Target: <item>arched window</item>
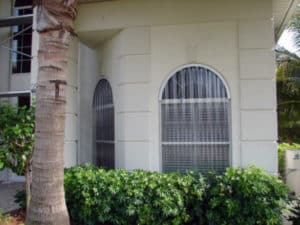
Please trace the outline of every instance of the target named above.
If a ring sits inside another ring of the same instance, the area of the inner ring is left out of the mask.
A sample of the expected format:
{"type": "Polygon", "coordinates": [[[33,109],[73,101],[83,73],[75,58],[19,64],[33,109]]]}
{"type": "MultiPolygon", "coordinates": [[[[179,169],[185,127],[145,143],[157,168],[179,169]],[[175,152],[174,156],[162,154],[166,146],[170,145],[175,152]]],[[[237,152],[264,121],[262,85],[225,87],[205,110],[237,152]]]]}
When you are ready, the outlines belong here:
{"type": "Polygon", "coordinates": [[[230,164],[229,160],[230,146],[230,129],[231,125],[230,118],[230,101],[228,92],[224,82],[216,73],[209,69],[201,66],[190,66],[182,69],[175,73],[167,82],[162,91],[160,100],[161,106],[161,136],[162,166],[163,172],[170,172],[175,171],[184,172],[187,170],[198,170],[204,173],[213,170],[221,172],[230,164]]]}
{"type": "Polygon", "coordinates": [[[110,85],[106,79],[101,79],[97,85],[94,96],[93,103],[94,110],[95,134],[95,162],[97,166],[104,167],[112,170],[115,166],[115,153],[114,146],[115,148],[114,127],[114,110],[112,90],[110,85]]]}

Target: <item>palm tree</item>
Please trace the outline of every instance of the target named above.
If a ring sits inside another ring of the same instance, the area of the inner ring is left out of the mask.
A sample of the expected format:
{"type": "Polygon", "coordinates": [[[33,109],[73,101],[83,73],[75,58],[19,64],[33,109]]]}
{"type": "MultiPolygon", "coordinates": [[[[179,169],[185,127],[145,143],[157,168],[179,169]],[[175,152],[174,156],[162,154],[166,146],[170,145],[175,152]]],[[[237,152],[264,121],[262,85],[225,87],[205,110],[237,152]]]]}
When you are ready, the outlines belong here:
{"type": "Polygon", "coordinates": [[[77,14],[76,8],[77,4],[77,0],[36,0],[35,5],[37,10],[36,25],[36,29],[39,34],[39,44],[38,59],[39,67],[36,100],[36,115],[35,144],[35,151],[33,155],[32,174],[32,195],[25,225],[69,225],[69,218],[65,202],[63,182],[64,176],[64,162],[63,158],[64,142],[65,118],[66,94],[66,81],[67,53],[74,31],[74,21],[77,14]]]}
{"type": "Polygon", "coordinates": [[[300,52],[300,10],[298,7],[298,10],[292,18],[290,22],[289,23],[288,27],[289,31],[293,32],[293,37],[294,47],[295,47],[297,52],[300,52]]]}

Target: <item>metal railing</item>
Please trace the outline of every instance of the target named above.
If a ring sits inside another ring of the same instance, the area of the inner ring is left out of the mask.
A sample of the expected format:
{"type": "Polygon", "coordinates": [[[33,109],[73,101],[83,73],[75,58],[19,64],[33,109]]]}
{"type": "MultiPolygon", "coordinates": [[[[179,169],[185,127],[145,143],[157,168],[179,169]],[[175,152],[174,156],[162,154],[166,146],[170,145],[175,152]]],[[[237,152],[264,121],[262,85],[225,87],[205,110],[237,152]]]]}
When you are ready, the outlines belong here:
{"type": "Polygon", "coordinates": [[[31,91],[10,91],[6,92],[0,92],[0,98],[5,98],[16,97],[27,96],[31,96],[31,91]]]}

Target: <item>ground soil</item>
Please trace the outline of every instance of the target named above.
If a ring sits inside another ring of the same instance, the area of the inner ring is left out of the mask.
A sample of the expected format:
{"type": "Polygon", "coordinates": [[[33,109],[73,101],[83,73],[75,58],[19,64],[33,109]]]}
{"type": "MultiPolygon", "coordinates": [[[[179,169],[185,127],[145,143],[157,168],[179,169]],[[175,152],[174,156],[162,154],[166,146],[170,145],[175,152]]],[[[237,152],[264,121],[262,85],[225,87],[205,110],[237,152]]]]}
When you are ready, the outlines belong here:
{"type": "Polygon", "coordinates": [[[25,210],[19,209],[12,211],[8,214],[10,214],[10,221],[9,219],[8,223],[4,223],[4,224],[0,222],[0,225],[21,225],[25,223],[25,210]]]}

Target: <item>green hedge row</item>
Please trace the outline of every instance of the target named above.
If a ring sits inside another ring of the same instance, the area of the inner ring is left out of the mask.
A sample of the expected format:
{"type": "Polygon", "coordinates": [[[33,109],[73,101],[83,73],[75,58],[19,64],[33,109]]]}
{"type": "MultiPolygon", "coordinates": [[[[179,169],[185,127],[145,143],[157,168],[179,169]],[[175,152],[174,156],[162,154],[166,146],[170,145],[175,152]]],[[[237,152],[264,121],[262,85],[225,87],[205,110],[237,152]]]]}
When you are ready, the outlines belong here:
{"type": "Polygon", "coordinates": [[[155,172],[137,171],[130,172],[123,170],[112,170],[108,171],[88,165],[83,167],[75,167],[65,171],[65,186],[66,200],[71,218],[76,224],[93,225],[98,224],[133,225],[137,224],[142,225],[220,225],[281,225],[281,216],[287,200],[287,189],[281,181],[259,169],[252,167],[244,170],[229,168],[223,175],[211,174],[203,176],[196,172],[190,172],[185,175],[175,173],[165,174],[155,172]]]}

